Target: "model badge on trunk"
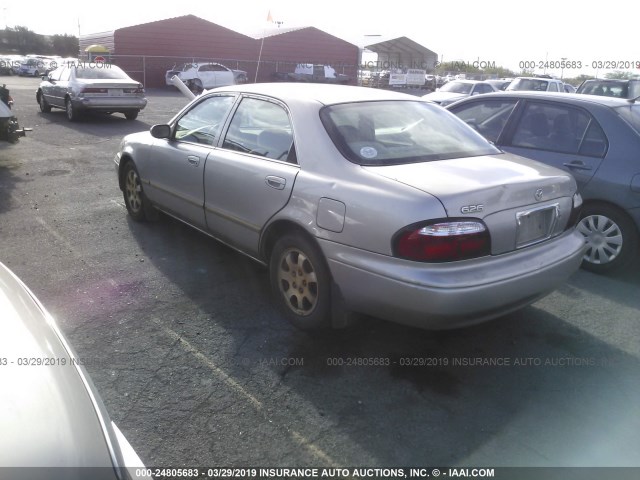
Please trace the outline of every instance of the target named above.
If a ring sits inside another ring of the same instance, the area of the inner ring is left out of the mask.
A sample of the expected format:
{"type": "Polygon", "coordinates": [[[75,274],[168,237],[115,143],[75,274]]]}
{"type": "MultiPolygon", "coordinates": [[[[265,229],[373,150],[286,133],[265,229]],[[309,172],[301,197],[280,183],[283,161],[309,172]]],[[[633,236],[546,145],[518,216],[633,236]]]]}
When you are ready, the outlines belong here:
{"type": "Polygon", "coordinates": [[[483,207],[484,206],[481,204],[476,205],[462,206],[460,210],[462,214],[477,213],[478,213],[483,211],[483,207]]]}

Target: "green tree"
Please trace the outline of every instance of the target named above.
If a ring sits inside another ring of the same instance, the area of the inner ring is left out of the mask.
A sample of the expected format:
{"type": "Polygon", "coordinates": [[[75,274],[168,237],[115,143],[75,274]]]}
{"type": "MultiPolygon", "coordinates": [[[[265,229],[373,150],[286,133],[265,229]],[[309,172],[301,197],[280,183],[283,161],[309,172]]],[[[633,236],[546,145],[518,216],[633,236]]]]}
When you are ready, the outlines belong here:
{"type": "Polygon", "coordinates": [[[507,68],[500,66],[489,68],[483,70],[483,74],[494,76],[501,78],[512,78],[517,76],[516,73],[507,68]]]}
{"type": "Polygon", "coordinates": [[[53,53],[65,57],[77,57],[79,50],[79,42],[78,38],[72,35],[63,34],[65,35],[52,35],[51,40],[53,49],[53,53]]]}
{"type": "Polygon", "coordinates": [[[21,54],[38,53],[42,53],[46,52],[48,46],[43,36],[39,35],[32,31],[28,27],[22,26],[17,26],[15,27],[6,29],[9,34],[10,40],[16,50],[21,54]]]}
{"type": "Polygon", "coordinates": [[[593,78],[593,75],[588,75],[582,74],[578,76],[571,78],[565,78],[563,81],[577,87],[578,86],[584,82],[585,80],[593,78]]]}
{"type": "Polygon", "coordinates": [[[609,72],[604,75],[605,78],[610,79],[623,79],[625,80],[630,79],[634,77],[634,73],[630,72],[620,71],[616,71],[612,72],[609,72]]]}

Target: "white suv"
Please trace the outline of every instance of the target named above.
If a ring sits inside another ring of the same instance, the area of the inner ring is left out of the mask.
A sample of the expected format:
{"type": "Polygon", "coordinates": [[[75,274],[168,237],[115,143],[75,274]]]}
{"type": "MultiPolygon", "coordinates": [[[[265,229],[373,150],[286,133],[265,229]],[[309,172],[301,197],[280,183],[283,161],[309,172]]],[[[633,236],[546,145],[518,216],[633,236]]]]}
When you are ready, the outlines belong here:
{"type": "Polygon", "coordinates": [[[506,89],[506,91],[538,91],[561,92],[565,92],[564,83],[560,80],[549,77],[518,77],[513,80],[506,89]]]}

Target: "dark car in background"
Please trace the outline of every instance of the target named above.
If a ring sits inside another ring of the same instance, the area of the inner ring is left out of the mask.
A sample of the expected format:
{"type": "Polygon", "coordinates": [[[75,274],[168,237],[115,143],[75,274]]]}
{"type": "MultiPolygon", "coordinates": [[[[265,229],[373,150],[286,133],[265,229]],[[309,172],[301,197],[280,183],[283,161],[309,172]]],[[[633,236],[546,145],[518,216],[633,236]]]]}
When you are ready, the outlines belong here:
{"type": "Polygon", "coordinates": [[[627,99],[634,99],[640,97],[640,79],[590,79],[584,81],[578,88],[576,93],[583,94],[604,96],[627,99]]]}
{"type": "Polygon", "coordinates": [[[145,467],[119,428],[111,420],[83,364],[91,360],[77,356],[51,316],[34,295],[16,275],[4,265],[0,263],[0,414],[0,478],[15,480],[67,480],[83,478],[121,480],[136,478],[135,468],[145,467]]]}
{"type": "Polygon", "coordinates": [[[637,255],[640,224],[640,104],[620,99],[586,95],[569,95],[562,93],[522,92],[502,92],[474,97],[459,101],[447,108],[504,151],[516,154],[564,169],[575,176],[584,201],[578,229],[585,236],[588,246],[582,267],[600,273],[624,267],[637,255]]]}

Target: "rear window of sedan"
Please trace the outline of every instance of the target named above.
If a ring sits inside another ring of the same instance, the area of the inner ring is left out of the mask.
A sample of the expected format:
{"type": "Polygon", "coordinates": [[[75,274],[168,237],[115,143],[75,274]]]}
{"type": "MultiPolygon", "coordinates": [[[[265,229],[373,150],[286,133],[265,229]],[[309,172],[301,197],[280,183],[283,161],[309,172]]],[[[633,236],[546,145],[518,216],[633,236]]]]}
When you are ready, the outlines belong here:
{"type": "Polygon", "coordinates": [[[94,65],[80,66],[76,66],[75,78],[80,79],[123,79],[127,80],[131,78],[117,66],[108,64],[92,64],[94,65]]]}
{"type": "Polygon", "coordinates": [[[627,122],[631,124],[636,131],[640,134],[640,103],[635,103],[628,106],[618,108],[617,111],[627,122]]]}
{"type": "Polygon", "coordinates": [[[361,165],[392,165],[496,154],[501,152],[480,135],[455,116],[438,106],[418,101],[377,101],[340,104],[323,108],[320,113],[321,119],[334,144],[348,160],[361,165]]]}

